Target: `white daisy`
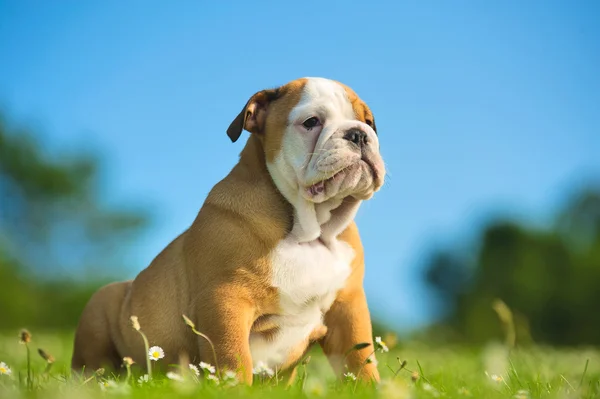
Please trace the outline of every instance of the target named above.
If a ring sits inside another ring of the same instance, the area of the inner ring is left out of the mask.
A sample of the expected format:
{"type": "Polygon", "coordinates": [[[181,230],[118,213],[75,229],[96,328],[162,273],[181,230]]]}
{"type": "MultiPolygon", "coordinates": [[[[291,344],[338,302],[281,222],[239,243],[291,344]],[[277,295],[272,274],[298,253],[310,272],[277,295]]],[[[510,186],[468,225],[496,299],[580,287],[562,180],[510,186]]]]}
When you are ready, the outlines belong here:
{"type": "Polygon", "coordinates": [[[214,382],[218,385],[219,383],[219,378],[212,374],[210,374],[207,376],[207,380],[210,380],[214,382]]]}
{"type": "Polygon", "coordinates": [[[182,376],[174,372],[170,371],[166,373],[167,378],[171,379],[172,380],[180,382],[184,380],[182,376]]]}
{"type": "Polygon", "coordinates": [[[493,381],[497,382],[501,382],[503,381],[503,377],[499,375],[493,374],[490,377],[493,381]]]}
{"type": "Polygon", "coordinates": [[[274,377],[274,371],[266,365],[263,361],[259,361],[256,365],[253,370],[253,374],[260,375],[266,375],[270,377],[274,377]]]}
{"type": "Polygon", "coordinates": [[[224,379],[237,379],[237,375],[234,371],[228,370],[224,372],[224,379]]]}
{"type": "Polygon", "coordinates": [[[367,357],[367,363],[374,364],[376,367],[378,364],[378,362],[374,355],[375,354],[371,355],[368,359],[367,357]]]}
{"type": "Polygon", "coordinates": [[[189,368],[193,373],[194,375],[199,376],[200,374],[198,367],[192,364],[189,364],[189,368]]]}
{"type": "Polygon", "coordinates": [[[211,374],[214,374],[215,372],[215,367],[208,363],[202,362],[200,362],[199,365],[201,369],[207,371],[211,374]]]}
{"type": "Polygon", "coordinates": [[[228,370],[224,372],[222,377],[224,382],[226,382],[228,386],[234,386],[238,384],[237,374],[234,371],[228,370]]]}
{"type": "Polygon", "coordinates": [[[160,359],[164,358],[164,352],[162,348],[158,346],[154,346],[149,349],[148,355],[150,360],[156,361],[160,359]]]}
{"type": "Polygon", "coordinates": [[[345,374],[344,372],[344,377],[345,377],[347,381],[355,381],[356,379],[356,377],[354,373],[350,372],[346,372],[345,374]]]}
{"type": "Polygon", "coordinates": [[[0,375],[5,375],[9,376],[12,374],[12,370],[10,368],[6,363],[2,362],[0,362],[0,375]]]}
{"type": "Polygon", "coordinates": [[[138,380],[138,384],[141,385],[142,385],[149,382],[149,375],[147,374],[143,374],[145,375],[140,376],[138,380]]]}
{"type": "Polygon", "coordinates": [[[388,352],[389,350],[389,349],[381,337],[376,337],[375,340],[376,345],[376,349],[380,349],[382,353],[383,352],[388,352]]]}

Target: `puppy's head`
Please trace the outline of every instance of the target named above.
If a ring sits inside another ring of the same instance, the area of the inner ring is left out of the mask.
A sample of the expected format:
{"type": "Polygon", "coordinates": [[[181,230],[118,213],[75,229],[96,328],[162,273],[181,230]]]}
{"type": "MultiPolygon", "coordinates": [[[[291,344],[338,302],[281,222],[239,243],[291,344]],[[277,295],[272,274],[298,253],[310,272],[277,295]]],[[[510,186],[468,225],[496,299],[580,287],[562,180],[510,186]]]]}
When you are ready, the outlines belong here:
{"type": "Polygon", "coordinates": [[[385,168],[379,150],[379,144],[374,117],[369,108],[352,89],[338,82],[321,78],[303,78],[288,83],[278,88],[260,91],[251,97],[242,111],[231,124],[227,132],[232,141],[236,141],[244,129],[259,137],[263,145],[268,169],[277,187],[289,200],[300,196],[311,203],[320,203],[333,199],[342,199],[350,196],[360,200],[369,199],[384,184],[385,168]]]}

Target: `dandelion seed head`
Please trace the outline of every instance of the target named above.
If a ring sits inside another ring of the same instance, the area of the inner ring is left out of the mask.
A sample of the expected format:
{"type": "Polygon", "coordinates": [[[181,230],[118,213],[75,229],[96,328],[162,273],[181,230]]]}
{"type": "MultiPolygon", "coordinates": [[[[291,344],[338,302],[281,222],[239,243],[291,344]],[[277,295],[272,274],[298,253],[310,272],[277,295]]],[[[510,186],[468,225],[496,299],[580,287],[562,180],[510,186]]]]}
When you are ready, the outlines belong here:
{"type": "Polygon", "coordinates": [[[31,334],[28,330],[24,329],[22,329],[19,334],[19,343],[24,344],[28,344],[30,341],[31,343],[31,334]]]}
{"type": "Polygon", "coordinates": [[[411,379],[413,382],[417,382],[415,381],[419,380],[420,376],[418,372],[412,372],[411,375],[411,379]]]}

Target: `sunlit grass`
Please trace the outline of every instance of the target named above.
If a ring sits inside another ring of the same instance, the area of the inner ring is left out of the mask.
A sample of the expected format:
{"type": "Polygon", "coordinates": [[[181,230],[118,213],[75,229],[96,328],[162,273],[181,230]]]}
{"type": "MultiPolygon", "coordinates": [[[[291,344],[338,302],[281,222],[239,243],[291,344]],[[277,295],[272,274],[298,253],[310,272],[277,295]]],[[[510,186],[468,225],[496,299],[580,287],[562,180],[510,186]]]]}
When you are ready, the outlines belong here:
{"type": "Polygon", "coordinates": [[[193,366],[206,372],[197,374],[193,367],[170,376],[156,375],[152,379],[144,378],[140,367],[135,364],[129,366],[125,360],[123,367],[130,369],[119,377],[100,371],[87,379],[71,376],[69,365],[72,348],[72,335],[62,333],[34,332],[25,346],[16,330],[13,334],[0,336],[0,362],[11,372],[0,373],[0,398],[32,397],[41,398],[97,398],[106,397],[163,398],[186,397],[358,397],[415,398],[423,397],[492,398],[591,398],[600,397],[600,351],[596,349],[559,349],[544,347],[516,348],[510,351],[504,344],[496,343],[479,348],[452,346],[431,347],[419,342],[406,342],[400,347],[390,347],[389,352],[376,354],[382,382],[378,388],[364,387],[350,380],[337,381],[325,359],[316,347],[310,354],[310,361],[299,366],[298,378],[290,388],[275,376],[256,376],[254,386],[248,387],[237,384],[228,376],[208,378],[212,375],[206,364],[193,366]],[[29,373],[27,357],[28,349],[31,355],[29,373]]]}

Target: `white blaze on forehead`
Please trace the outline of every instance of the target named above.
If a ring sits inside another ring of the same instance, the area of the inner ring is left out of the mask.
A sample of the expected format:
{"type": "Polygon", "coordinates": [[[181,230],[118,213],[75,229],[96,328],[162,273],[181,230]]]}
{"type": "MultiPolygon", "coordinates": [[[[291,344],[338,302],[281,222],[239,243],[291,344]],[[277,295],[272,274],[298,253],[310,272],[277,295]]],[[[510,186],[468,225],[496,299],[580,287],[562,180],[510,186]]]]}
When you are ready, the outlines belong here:
{"type": "Polygon", "coordinates": [[[289,122],[292,123],[296,122],[298,118],[316,116],[323,118],[330,119],[335,118],[352,119],[356,118],[352,105],[343,86],[332,80],[321,78],[306,78],[306,83],[303,89],[302,97],[298,104],[290,111],[289,122]]]}

